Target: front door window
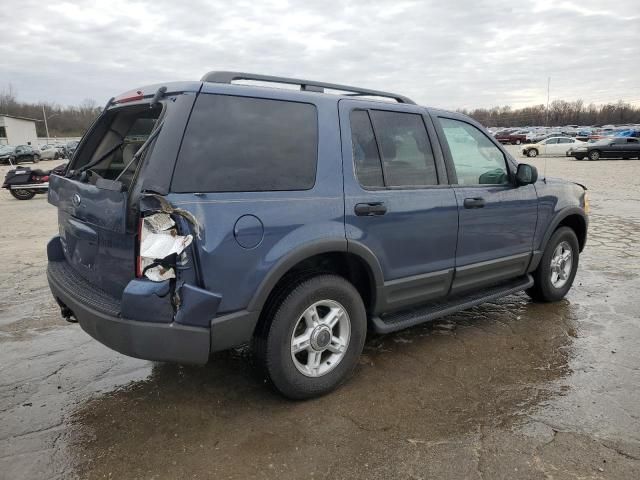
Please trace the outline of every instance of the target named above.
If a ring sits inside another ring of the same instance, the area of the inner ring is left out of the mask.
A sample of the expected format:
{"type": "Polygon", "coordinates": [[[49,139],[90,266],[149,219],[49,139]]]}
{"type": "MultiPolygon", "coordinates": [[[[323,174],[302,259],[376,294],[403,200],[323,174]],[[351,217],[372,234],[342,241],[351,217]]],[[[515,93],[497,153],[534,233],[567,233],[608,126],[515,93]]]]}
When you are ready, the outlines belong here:
{"type": "Polygon", "coordinates": [[[465,122],[441,117],[440,123],[444,131],[456,172],[458,185],[501,185],[509,183],[509,176],[504,155],[500,149],[494,144],[476,127],[465,122]]]}

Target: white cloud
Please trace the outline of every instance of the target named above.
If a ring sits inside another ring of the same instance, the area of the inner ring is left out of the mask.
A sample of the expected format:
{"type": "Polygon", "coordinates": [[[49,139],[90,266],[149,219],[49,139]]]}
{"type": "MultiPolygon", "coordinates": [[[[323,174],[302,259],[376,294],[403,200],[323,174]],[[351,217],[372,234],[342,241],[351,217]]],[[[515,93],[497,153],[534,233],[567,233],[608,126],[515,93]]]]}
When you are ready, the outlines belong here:
{"type": "Polygon", "coordinates": [[[87,97],[102,103],[111,96],[140,85],[173,80],[199,79],[203,73],[214,69],[246,71],[314,79],[400,92],[423,104],[449,108],[511,104],[515,106],[546,101],[547,77],[551,77],[552,98],[577,99],[599,103],[621,98],[640,104],[640,73],[636,61],[640,56],[639,14],[635,0],[622,0],[606,4],[597,0],[568,1],[536,0],[518,2],[476,0],[454,1],[303,1],[171,2],[167,0],[130,1],[118,0],[52,3],[48,5],[34,0],[4,0],[0,15],[3,27],[0,45],[0,89],[11,82],[21,99],[77,103],[87,97]]]}

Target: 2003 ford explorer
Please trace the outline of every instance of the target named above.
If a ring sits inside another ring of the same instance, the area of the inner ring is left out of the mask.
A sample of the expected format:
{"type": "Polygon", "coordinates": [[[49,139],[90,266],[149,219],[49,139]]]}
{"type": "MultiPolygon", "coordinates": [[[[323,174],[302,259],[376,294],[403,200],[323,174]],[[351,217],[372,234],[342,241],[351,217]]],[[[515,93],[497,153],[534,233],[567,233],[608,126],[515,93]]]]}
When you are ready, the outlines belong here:
{"type": "Polygon", "coordinates": [[[211,353],[249,343],[275,388],[291,399],[309,398],[331,391],[349,376],[361,353],[368,327],[379,333],[392,332],[525,289],[534,300],[550,302],[563,298],[571,287],[586,240],[589,204],[586,188],[572,182],[539,177],[534,166],[518,164],[479,124],[464,115],[419,106],[402,95],[334,84],[233,72],[210,72],[199,82],[170,83],[141,88],[112,99],[82,140],[65,174],[50,179],[49,202],[58,208],[59,234],[48,243],[48,281],[65,319],[76,319],[92,337],[123,354],[150,360],[205,364],[211,353]],[[263,85],[296,85],[300,88],[268,88],[263,85]]]}

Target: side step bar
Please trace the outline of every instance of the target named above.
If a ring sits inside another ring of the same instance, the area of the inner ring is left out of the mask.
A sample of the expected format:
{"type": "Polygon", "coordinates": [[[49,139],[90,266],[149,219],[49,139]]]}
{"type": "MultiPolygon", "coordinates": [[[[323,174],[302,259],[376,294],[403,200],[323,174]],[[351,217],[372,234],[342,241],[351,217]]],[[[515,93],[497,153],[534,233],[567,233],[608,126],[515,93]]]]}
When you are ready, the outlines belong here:
{"type": "Polygon", "coordinates": [[[524,290],[533,286],[533,279],[530,274],[517,279],[506,282],[478,291],[421,306],[382,316],[375,316],[371,319],[375,333],[384,334],[400,330],[423,323],[434,320],[447,315],[524,290]]]}

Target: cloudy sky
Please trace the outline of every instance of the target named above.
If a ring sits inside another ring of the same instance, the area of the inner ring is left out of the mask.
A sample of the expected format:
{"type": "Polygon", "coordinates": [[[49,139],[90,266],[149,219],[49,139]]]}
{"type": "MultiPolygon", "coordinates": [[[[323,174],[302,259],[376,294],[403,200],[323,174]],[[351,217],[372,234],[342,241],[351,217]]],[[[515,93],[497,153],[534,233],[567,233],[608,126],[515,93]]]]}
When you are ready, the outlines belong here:
{"type": "Polygon", "coordinates": [[[520,106],[546,102],[547,78],[551,76],[551,98],[581,99],[598,103],[622,99],[640,105],[640,7],[637,0],[524,0],[342,1],[246,0],[218,2],[212,0],[72,1],[1,0],[0,91],[11,84],[21,100],[75,104],[88,98],[104,103],[110,96],[140,85],[173,80],[199,79],[208,70],[235,70],[323,80],[401,92],[423,104],[448,108],[502,105],[520,106]]]}

